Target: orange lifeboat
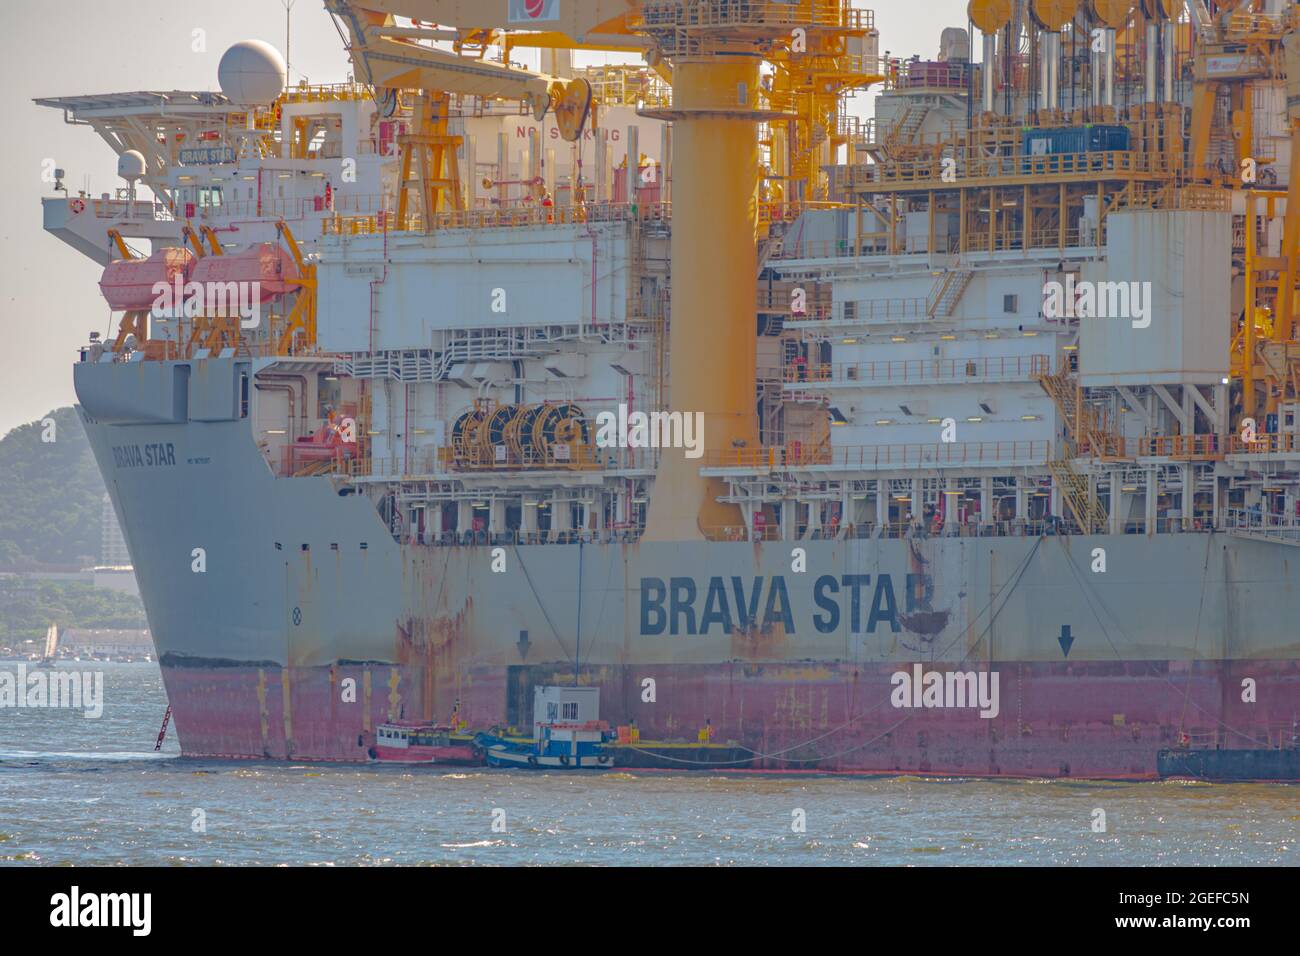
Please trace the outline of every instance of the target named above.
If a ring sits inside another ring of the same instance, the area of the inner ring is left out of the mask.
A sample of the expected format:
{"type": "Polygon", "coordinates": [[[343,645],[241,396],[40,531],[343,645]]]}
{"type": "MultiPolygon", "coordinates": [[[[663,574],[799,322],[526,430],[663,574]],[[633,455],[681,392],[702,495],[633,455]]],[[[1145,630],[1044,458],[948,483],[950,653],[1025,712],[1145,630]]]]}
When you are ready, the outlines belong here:
{"type": "Polygon", "coordinates": [[[106,267],[99,284],[101,291],[113,311],[147,311],[152,309],[159,296],[154,287],[161,282],[173,288],[178,276],[183,285],[187,279],[195,261],[189,250],[182,248],[163,248],[142,259],[115,260],[106,267]]]}
{"type": "Polygon", "coordinates": [[[296,263],[286,250],[274,243],[267,242],[258,244],[238,253],[208,256],[197,261],[191,275],[191,281],[202,283],[258,283],[260,305],[296,289],[293,284],[299,277],[296,263]]]}

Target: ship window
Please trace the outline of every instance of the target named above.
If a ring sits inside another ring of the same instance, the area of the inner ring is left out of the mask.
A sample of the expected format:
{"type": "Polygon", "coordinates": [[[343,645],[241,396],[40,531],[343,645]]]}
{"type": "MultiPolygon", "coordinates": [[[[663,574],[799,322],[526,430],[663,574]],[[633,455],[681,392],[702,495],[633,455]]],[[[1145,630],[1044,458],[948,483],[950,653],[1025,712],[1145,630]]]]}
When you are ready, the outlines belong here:
{"type": "Polygon", "coordinates": [[[1011,294],[1009,295],[1004,295],[1004,313],[1013,314],[1018,312],[1018,295],[1011,294]]]}
{"type": "Polygon", "coordinates": [[[301,546],[301,550],[304,552],[311,550],[309,544],[305,543],[304,542],[301,546]]]}
{"type": "Polygon", "coordinates": [[[338,551],[339,547],[338,543],[330,543],[330,549],[333,551],[338,551]]]}
{"type": "Polygon", "coordinates": [[[362,550],[366,550],[368,546],[366,542],[361,542],[360,545],[360,549],[362,550]]]}
{"type": "Polygon", "coordinates": [[[204,186],[199,188],[199,206],[203,208],[219,208],[222,204],[222,187],[218,186],[204,186]]]}
{"type": "Polygon", "coordinates": [[[274,545],[276,550],[282,550],[282,544],[279,542],[275,542],[274,545]]]}
{"type": "Polygon", "coordinates": [[[578,704],[575,702],[567,702],[563,704],[563,719],[570,720],[576,720],[578,716],[578,704]]]}
{"type": "Polygon", "coordinates": [[[336,376],[331,373],[322,372],[318,374],[317,391],[317,416],[323,420],[328,418],[329,411],[337,409],[341,402],[341,386],[336,376]]]}

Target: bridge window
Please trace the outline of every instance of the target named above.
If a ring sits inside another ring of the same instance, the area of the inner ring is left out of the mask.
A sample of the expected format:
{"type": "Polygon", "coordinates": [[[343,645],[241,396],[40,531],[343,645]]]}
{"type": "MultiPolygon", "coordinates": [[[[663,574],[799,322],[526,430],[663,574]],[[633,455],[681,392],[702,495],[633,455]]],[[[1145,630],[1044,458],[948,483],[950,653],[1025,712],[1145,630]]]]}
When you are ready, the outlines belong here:
{"type": "Polygon", "coordinates": [[[203,186],[198,188],[198,205],[202,208],[219,208],[222,204],[222,186],[203,186]]]}

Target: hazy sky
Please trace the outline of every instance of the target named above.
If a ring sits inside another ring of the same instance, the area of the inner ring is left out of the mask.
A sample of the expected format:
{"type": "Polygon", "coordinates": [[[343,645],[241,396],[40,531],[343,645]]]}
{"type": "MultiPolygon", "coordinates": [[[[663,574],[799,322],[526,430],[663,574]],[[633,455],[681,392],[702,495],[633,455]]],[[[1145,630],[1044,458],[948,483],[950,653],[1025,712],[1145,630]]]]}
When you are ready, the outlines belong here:
{"type": "MultiPolygon", "coordinates": [[[[101,268],[42,229],[40,197],[51,195],[51,186],[41,181],[42,161],[48,158],[67,172],[66,184],[73,193],[89,184],[92,196],[119,188],[114,152],[89,128],[65,125],[61,112],[34,105],[32,98],[146,90],[215,90],[217,64],[226,47],[242,39],[261,38],[284,49],[286,17],[282,0],[1,0],[0,5],[0,90],[6,139],[0,158],[0,180],[10,185],[0,193],[0,301],[7,344],[0,352],[0,435],[57,407],[75,402],[70,368],[92,329],[107,333],[111,316],[97,288],[101,268]],[[205,50],[195,52],[195,30],[202,30],[205,50]]],[[[874,6],[882,51],[933,58],[943,26],[966,26],[965,0],[879,0],[874,6]]],[[[290,51],[292,78],[331,83],[345,78],[350,68],[338,35],[320,0],[295,0],[290,51]]]]}

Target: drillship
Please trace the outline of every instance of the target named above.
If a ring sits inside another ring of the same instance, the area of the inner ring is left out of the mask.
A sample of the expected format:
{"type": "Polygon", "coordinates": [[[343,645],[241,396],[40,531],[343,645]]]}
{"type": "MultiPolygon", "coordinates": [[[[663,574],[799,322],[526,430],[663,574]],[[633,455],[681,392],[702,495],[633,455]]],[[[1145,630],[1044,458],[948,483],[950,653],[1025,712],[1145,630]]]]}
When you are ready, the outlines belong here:
{"type": "Polygon", "coordinates": [[[850,0],[325,0],[354,68],[344,84],[288,84],[279,52],[253,40],[222,56],[218,92],[152,91],[39,99],[113,145],[125,187],[99,196],[62,190],[44,200],[45,228],[100,263],[113,326],[83,347],[74,377],[82,418],[130,550],[185,755],[360,762],[387,721],[448,721],[469,730],[526,726],[537,687],[597,687],[602,717],[628,729],[627,760],[657,767],[1103,778],[1155,778],[1164,753],[1295,755],[1300,698],[1300,345],[1296,338],[1300,178],[1290,167],[1300,126],[1300,16],[1277,0],[972,0],[968,27],[943,30],[933,59],[882,56],[873,14],[850,0]],[[581,66],[590,50],[614,53],[619,65],[581,66]]]}

